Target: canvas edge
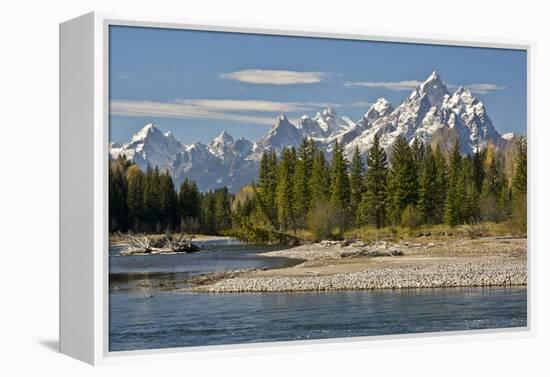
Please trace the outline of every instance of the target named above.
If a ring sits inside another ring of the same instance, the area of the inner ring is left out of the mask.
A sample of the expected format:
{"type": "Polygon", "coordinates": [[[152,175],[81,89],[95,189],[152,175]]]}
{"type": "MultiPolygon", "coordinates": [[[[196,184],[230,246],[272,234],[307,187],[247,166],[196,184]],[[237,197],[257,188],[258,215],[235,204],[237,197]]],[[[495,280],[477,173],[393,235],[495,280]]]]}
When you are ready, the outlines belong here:
{"type": "Polygon", "coordinates": [[[59,168],[59,346],[60,352],[91,364],[95,362],[94,347],[94,301],[93,294],[96,283],[93,266],[94,250],[93,216],[94,190],[94,164],[93,160],[95,152],[93,141],[94,133],[94,87],[95,83],[94,68],[94,15],[90,13],[59,25],[59,151],[60,155],[59,168]],[[82,247],[75,248],[77,242],[82,247]]]}

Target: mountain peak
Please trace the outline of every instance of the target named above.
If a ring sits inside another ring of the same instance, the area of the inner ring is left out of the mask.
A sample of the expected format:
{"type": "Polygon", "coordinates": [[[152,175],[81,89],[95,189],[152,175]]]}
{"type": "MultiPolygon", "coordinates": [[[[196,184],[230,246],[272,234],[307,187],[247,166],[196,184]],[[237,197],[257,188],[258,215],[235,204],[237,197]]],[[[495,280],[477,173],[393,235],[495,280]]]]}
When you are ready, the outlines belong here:
{"type": "Polygon", "coordinates": [[[224,130],[214,139],[213,139],[212,143],[221,143],[225,144],[229,143],[233,143],[234,141],[233,137],[228,133],[224,130]]]}
{"type": "Polygon", "coordinates": [[[228,154],[231,150],[235,143],[235,142],[232,136],[224,130],[215,138],[211,141],[208,147],[213,154],[217,156],[224,156],[228,154]]]}
{"type": "Polygon", "coordinates": [[[379,98],[375,103],[371,105],[368,111],[364,116],[364,120],[365,119],[372,122],[377,119],[385,116],[389,114],[395,110],[388,100],[384,98],[379,98]]]}
{"type": "Polygon", "coordinates": [[[441,81],[441,78],[438,72],[434,70],[427,79],[426,81],[441,81]]]}
{"type": "Polygon", "coordinates": [[[131,140],[133,142],[137,141],[141,141],[145,139],[150,135],[157,133],[161,133],[159,129],[157,128],[155,124],[151,123],[149,123],[146,125],[133,136],[131,140]]]}
{"type": "Polygon", "coordinates": [[[153,123],[148,123],[139,131],[142,132],[146,133],[158,130],[157,126],[153,123]]]}
{"type": "MultiPolygon", "coordinates": [[[[451,105],[456,106],[462,104],[462,105],[471,106],[478,105],[483,108],[483,105],[478,98],[473,95],[470,90],[462,86],[460,86],[449,98],[444,100],[444,103],[447,102],[451,105]]],[[[449,105],[445,105],[446,107],[449,105]]]]}
{"type": "Polygon", "coordinates": [[[278,116],[277,120],[279,123],[284,122],[289,122],[288,119],[284,113],[282,113],[278,116]]]}
{"type": "Polygon", "coordinates": [[[423,88],[428,90],[428,89],[436,87],[436,88],[442,86],[446,89],[445,85],[442,80],[441,76],[439,75],[437,71],[433,71],[427,79],[420,85],[421,89],[423,88]]]}
{"type": "Polygon", "coordinates": [[[455,91],[454,95],[458,95],[462,97],[473,97],[473,95],[470,90],[462,86],[461,86],[455,91]]]}
{"type": "Polygon", "coordinates": [[[324,117],[329,117],[334,118],[336,117],[336,113],[332,106],[330,106],[326,108],[321,112],[321,115],[324,117]]]}
{"type": "Polygon", "coordinates": [[[296,127],[290,121],[283,112],[277,118],[277,119],[270,129],[273,131],[279,129],[288,129],[290,128],[295,129],[296,127]]]}
{"type": "Polygon", "coordinates": [[[376,102],[371,106],[379,105],[377,104],[387,105],[385,104],[390,104],[390,103],[386,98],[382,97],[381,97],[376,100],[376,102]]]}
{"type": "Polygon", "coordinates": [[[333,121],[337,118],[337,114],[335,110],[331,107],[330,106],[317,113],[314,119],[318,121],[329,122],[333,121]]]}
{"type": "Polygon", "coordinates": [[[431,75],[416,89],[413,92],[410,97],[412,99],[419,97],[427,97],[429,101],[431,106],[437,105],[441,103],[445,95],[449,95],[448,89],[442,80],[437,71],[433,71],[431,75]]]}

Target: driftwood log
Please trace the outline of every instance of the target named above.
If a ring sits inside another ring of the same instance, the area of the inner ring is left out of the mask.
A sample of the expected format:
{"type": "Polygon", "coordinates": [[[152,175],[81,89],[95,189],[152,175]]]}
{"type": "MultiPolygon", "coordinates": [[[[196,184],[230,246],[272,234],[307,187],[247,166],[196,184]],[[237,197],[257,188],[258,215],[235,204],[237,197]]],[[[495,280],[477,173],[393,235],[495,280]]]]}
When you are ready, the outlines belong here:
{"type": "Polygon", "coordinates": [[[128,240],[124,246],[121,255],[150,254],[188,253],[197,252],[201,250],[200,247],[192,242],[192,237],[188,238],[181,234],[176,235],[170,234],[166,234],[156,239],[154,239],[145,235],[132,235],[128,236],[128,240]]]}

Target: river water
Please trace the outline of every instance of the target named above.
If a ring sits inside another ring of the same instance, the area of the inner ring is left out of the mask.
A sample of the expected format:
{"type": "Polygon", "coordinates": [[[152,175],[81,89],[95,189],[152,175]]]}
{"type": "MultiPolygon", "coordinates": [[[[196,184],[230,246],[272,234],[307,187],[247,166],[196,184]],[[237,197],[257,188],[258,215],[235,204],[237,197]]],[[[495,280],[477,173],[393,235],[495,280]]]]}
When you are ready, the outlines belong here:
{"type": "Polygon", "coordinates": [[[213,271],[247,268],[278,268],[293,265],[298,261],[285,258],[264,257],[260,253],[275,249],[271,247],[244,245],[231,241],[211,241],[204,244],[210,251],[192,254],[134,256],[118,256],[118,249],[112,246],[110,254],[109,351],[134,350],[260,342],[350,337],[357,336],[521,327],[527,326],[527,291],[526,287],[380,290],[362,291],[221,294],[177,292],[165,288],[185,287],[184,280],[195,274],[213,271]]]}

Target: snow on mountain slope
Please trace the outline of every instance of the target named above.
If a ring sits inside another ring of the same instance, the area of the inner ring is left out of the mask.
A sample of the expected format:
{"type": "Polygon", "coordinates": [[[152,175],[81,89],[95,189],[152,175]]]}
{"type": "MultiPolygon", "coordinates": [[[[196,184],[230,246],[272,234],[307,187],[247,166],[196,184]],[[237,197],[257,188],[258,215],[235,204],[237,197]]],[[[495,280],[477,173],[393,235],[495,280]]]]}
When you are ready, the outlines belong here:
{"type": "Polygon", "coordinates": [[[317,113],[314,119],[322,130],[324,131],[324,136],[328,138],[337,135],[353,126],[354,122],[347,117],[339,117],[336,113],[333,108],[329,107],[322,111],[317,113]]]}
{"type": "Polygon", "coordinates": [[[442,105],[442,111],[449,127],[454,128],[458,133],[462,149],[464,153],[475,151],[478,146],[482,148],[486,146],[489,141],[498,143],[502,137],[496,130],[486,112],[484,104],[467,89],[461,87],[451,96],[447,96],[442,105]]]}
{"type": "Polygon", "coordinates": [[[509,132],[504,134],[503,133],[502,138],[505,140],[509,141],[514,139],[515,138],[515,134],[513,132],[509,132]]]}
{"type": "Polygon", "coordinates": [[[186,178],[195,179],[201,190],[210,190],[226,185],[233,193],[255,179],[258,171],[258,162],[263,151],[272,149],[279,153],[285,147],[298,147],[304,138],[312,138],[320,149],[330,155],[336,140],[343,145],[349,158],[357,145],[363,154],[370,150],[374,136],[379,133],[382,146],[389,152],[397,137],[405,137],[411,144],[416,137],[428,144],[433,138],[448,147],[458,138],[463,153],[473,153],[478,147],[483,148],[490,142],[499,146],[506,141],[495,129],[483,103],[468,90],[462,87],[451,93],[437,72],[433,72],[425,81],[412,91],[408,97],[396,108],[384,98],[378,99],[358,121],[354,122],[347,117],[338,115],[335,110],[329,107],[312,117],[304,115],[294,124],[283,114],[279,115],[267,134],[254,143],[243,138],[236,140],[225,131],[207,144],[196,142],[184,147],[170,132],[162,133],[154,124],[149,124],[134,135],[127,144],[110,143],[110,153],[113,158],[123,155],[144,169],[149,165],[170,171],[177,186],[186,178]]]}
{"type": "Polygon", "coordinates": [[[394,109],[390,102],[384,98],[379,98],[370,108],[368,111],[363,117],[366,121],[373,122],[380,118],[386,116],[395,110],[394,109]]]}
{"type": "Polygon", "coordinates": [[[170,167],[173,157],[182,150],[183,146],[180,142],[173,137],[171,133],[162,133],[154,124],[149,123],[131,138],[130,142],[119,147],[111,149],[111,155],[115,158],[122,154],[137,164],[144,170],[149,163],[153,167],[157,166],[161,169],[166,169],[170,167]]]}
{"type": "Polygon", "coordinates": [[[361,120],[368,125],[360,136],[345,146],[348,156],[357,144],[362,152],[366,152],[370,147],[374,134],[379,133],[382,145],[389,150],[398,136],[405,137],[411,144],[416,137],[426,143],[430,141],[434,135],[439,134],[454,135],[458,137],[462,153],[473,153],[477,147],[485,147],[489,141],[497,145],[502,141],[500,134],[496,130],[485,110],[483,103],[466,89],[461,87],[452,95],[437,72],[433,72],[426,80],[414,90],[396,109],[370,121],[366,122],[366,116],[361,120]],[[441,132],[449,129],[453,132],[441,132]]]}
{"type": "Polygon", "coordinates": [[[235,140],[228,133],[224,131],[207,145],[199,142],[195,142],[176,154],[169,169],[173,175],[176,185],[181,184],[186,177],[195,180],[202,191],[211,190],[226,185],[230,191],[238,191],[243,185],[250,184],[256,177],[258,170],[257,162],[248,159],[252,152],[253,143],[243,138],[235,140]]]}
{"type": "Polygon", "coordinates": [[[262,151],[272,149],[279,152],[286,147],[299,145],[303,137],[303,135],[288,119],[284,114],[281,114],[271,128],[266,136],[259,139],[256,144],[255,149],[256,153],[260,154],[262,151]]]}

